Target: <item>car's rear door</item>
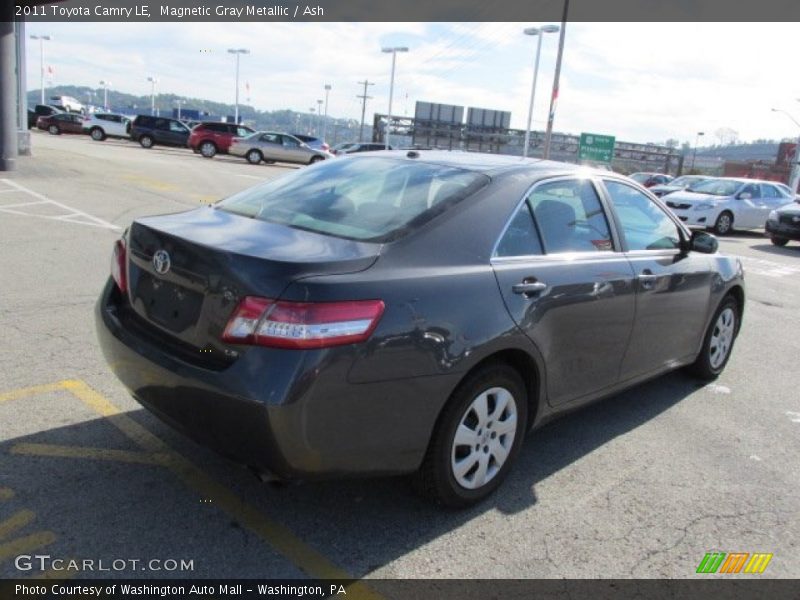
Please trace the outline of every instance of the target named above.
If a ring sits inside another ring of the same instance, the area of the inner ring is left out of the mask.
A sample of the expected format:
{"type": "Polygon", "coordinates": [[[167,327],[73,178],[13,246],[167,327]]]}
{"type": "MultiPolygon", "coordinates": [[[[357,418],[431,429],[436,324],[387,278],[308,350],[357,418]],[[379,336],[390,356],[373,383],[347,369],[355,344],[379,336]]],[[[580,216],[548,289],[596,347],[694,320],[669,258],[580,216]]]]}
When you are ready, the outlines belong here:
{"type": "Polygon", "coordinates": [[[492,262],[501,293],[512,318],[537,347],[545,362],[548,399],[551,404],[561,404],[608,388],[616,383],[633,325],[635,299],[633,273],[629,263],[619,248],[619,242],[608,219],[594,182],[588,179],[570,177],[545,180],[531,188],[497,244],[492,262]]]}
{"type": "Polygon", "coordinates": [[[63,122],[63,131],[71,133],[83,133],[83,117],[79,115],[69,114],[63,122]]]}
{"type": "Polygon", "coordinates": [[[669,367],[692,357],[697,352],[705,327],[711,294],[712,274],[712,259],[707,255],[684,251],[681,247],[681,228],[665,208],[645,193],[623,181],[603,178],[603,184],[609,203],[614,209],[614,217],[622,236],[625,252],[636,277],[636,316],[629,347],[622,365],[621,378],[627,380],[669,367]]]}

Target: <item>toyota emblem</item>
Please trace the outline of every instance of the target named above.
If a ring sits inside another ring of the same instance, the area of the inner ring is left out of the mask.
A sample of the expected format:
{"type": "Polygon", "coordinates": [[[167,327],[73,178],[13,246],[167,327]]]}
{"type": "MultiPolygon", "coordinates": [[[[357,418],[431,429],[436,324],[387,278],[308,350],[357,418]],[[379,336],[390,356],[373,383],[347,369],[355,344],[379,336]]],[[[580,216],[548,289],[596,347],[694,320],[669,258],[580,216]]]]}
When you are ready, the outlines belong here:
{"type": "Polygon", "coordinates": [[[171,265],[171,260],[168,252],[162,249],[155,252],[153,256],[152,261],[155,271],[159,274],[163,275],[167,273],[170,269],[171,265]]]}

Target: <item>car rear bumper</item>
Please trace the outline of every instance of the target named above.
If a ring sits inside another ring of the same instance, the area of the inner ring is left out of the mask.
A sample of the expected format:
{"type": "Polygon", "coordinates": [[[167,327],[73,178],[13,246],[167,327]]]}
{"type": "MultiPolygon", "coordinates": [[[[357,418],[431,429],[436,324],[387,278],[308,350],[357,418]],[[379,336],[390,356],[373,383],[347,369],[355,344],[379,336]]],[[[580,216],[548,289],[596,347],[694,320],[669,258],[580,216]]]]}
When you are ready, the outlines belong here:
{"type": "Polygon", "coordinates": [[[767,221],[765,228],[767,233],[774,236],[793,240],[800,241],[800,221],[797,225],[782,223],[778,223],[771,221],[767,221]]]}
{"type": "Polygon", "coordinates": [[[225,369],[204,368],[183,360],[124,325],[116,288],[110,279],[96,306],[97,336],[109,366],[138,402],[178,430],[227,457],[278,479],[309,479],[351,475],[399,474],[414,471],[422,461],[435,420],[455,381],[452,376],[425,377],[396,381],[354,384],[346,381],[354,356],[353,347],[308,351],[250,348],[225,369]]]}

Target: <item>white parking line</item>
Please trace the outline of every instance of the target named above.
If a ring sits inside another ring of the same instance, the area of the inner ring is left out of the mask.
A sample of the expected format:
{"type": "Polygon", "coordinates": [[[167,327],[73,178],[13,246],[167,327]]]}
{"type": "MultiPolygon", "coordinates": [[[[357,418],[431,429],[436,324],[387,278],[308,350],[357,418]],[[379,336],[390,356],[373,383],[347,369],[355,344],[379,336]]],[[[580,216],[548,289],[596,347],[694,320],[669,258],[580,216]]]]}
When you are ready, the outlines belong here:
{"type": "Polygon", "coordinates": [[[10,205],[0,205],[0,212],[47,219],[97,227],[114,230],[118,230],[122,228],[99,218],[49,198],[9,179],[0,179],[1,183],[14,189],[4,191],[13,191],[25,193],[38,201],[10,205]],[[29,213],[15,209],[21,207],[44,204],[49,205],[65,211],[65,214],[57,215],[44,215],[29,213]]]}

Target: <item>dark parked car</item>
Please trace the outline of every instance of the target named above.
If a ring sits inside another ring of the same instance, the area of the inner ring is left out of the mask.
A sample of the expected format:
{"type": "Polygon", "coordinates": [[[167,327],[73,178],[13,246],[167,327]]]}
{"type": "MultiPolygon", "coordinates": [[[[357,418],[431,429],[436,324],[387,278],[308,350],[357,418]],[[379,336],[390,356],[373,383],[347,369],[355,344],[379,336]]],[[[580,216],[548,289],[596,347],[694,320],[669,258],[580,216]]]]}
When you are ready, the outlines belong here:
{"type": "Polygon", "coordinates": [[[227,154],[233,138],[238,137],[242,138],[254,134],[254,129],[233,123],[211,122],[203,122],[192,128],[188,141],[188,145],[194,152],[199,153],[204,157],[211,158],[218,153],[227,154]]]}
{"type": "MultiPolygon", "coordinates": [[[[382,143],[366,142],[354,142],[352,143],[343,143],[336,146],[330,151],[334,154],[339,155],[363,152],[387,150],[386,146],[382,143]]],[[[389,150],[394,149],[390,145],[389,150]]]]}
{"type": "Polygon", "coordinates": [[[41,130],[45,130],[54,135],[58,135],[64,133],[84,133],[83,128],[83,116],[73,113],[65,113],[61,112],[47,116],[38,117],[36,124],[37,128],[41,130]]]}
{"type": "Polygon", "coordinates": [[[65,112],[53,106],[38,104],[32,109],[28,108],[28,129],[35,127],[37,119],[41,116],[49,116],[65,112]]]}
{"type": "Polygon", "coordinates": [[[683,365],[705,380],[717,377],[727,364],[740,324],[744,303],[743,273],[737,258],[716,254],[717,240],[706,232],[691,233],[653,196],[625,177],[566,164],[470,153],[394,151],[323,162],[241,192],[214,205],[177,214],[138,218],[115,244],[111,276],[96,306],[98,336],[108,364],[140,403],[178,429],[272,479],[415,473],[418,489],[444,505],[465,506],[490,494],[507,474],[526,434],[558,413],[609,395],[683,365]]]}
{"type": "Polygon", "coordinates": [[[132,123],[130,135],[131,139],[139,142],[142,147],[149,148],[156,144],[186,147],[191,130],[180,120],[163,117],[158,117],[146,115],[137,115],[132,123]]]}
{"type": "Polygon", "coordinates": [[[650,191],[659,198],[677,191],[681,191],[708,180],[712,178],[707,176],[689,175],[685,175],[672,180],[664,184],[657,184],[649,187],[650,191]]]}
{"type": "Polygon", "coordinates": [[[772,243],[777,246],[784,246],[791,240],[800,241],[800,200],[796,200],[795,202],[787,204],[770,212],[765,227],[767,233],[770,237],[772,243]]]}
{"type": "Polygon", "coordinates": [[[665,185],[672,181],[672,177],[668,175],[658,173],[638,172],[630,175],[629,177],[641,185],[648,188],[659,185],[665,185]]]}

